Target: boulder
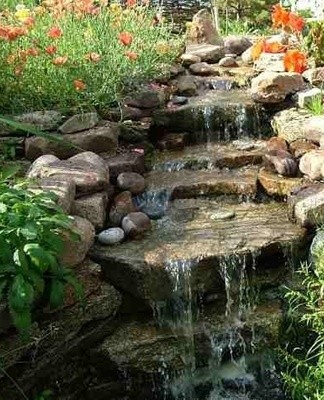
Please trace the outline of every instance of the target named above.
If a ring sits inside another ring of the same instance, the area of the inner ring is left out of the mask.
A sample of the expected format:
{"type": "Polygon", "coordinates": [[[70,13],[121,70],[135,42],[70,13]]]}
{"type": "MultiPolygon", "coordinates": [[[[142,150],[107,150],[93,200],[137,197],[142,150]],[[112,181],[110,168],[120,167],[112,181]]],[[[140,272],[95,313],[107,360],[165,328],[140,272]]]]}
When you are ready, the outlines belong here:
{"type": "Polygon", "coordinates": [[[264,157],[267,164],[274,168],[277,173],[283,176],[288,176],[292,177],[297,175],[298,168],[297,164],[290,153],[284,150],[278,150],[267,153],[264,157]]]}
{"type": "Polygon", "coordinates": [[[252,42],[247,38],[243,36],[233,35],[226,37],[224,39],[225,54],[231,54],[240,55],[245,51],[252,46],[252,42]]]}
{"type": "Polygon", "coordinates": [[[307,108],[312,102],[317,101],[322,102],[323,94],[322,95],[322,90],[318,88],[310,88],[312,89],[308,89],[297,92],[294,96],[296,102],[300,108],[307,108]]]}
{"type": "Polygon", "coordinates": [[[318,225],[322,224],[324,221],[324,184],[312,184],[310,185],[304,186],[295,190],[292,194],[288,199],[289,211],[289,217],[300,225],[309,228],[318,225]]]}
{"type": "Polygon", "coordinates": [[[145,173],[145,156],[144,152],[140,152],[133,150],[132,152],[124,153],[109,157],[103,157],[107,166],[108,166],[109,170],[110,177],[110,181],[114,184],[116,183],[117,177],[120,174],[124,172],[135,172],[141,174],[145,173]]]}
{"type": "Polygon", "coordinates": [[[276,72],[263,72],[258,76],[252,79],[251,90],[251,95],[253,100],[257,102],[264,103],[279,103],[285,100],[286,97],[304,88],[305,84],[301,75],[297,73],[283,72],[282,73],[276,72]]]}
{"type": "Polygon", "coordinates": [[[45,191],[49,191],[54,193],[57,197],[57,204],[62,208],[65,213],[70,214],[73,204],[76,192],[76,186],[74,182],[70,180],[61,179],[57,178],[44,178],[40,180],[40,188],[45,191]]]}
{"type": "Polygon", "coordinates": [[[221,37],[215,27],[213,23],[213,18],[211,13],[206,9],[202,9],[193,16],[192,22],[188,30],[187,35],[187,42],[191,44],[196,44],[205,43],[215,45],[223,45],[223,41],[221,37]]]}
{"type": "Polygon", "coordinates": [[[42,111],[36,111],[19,115],[14,116],[13,119],[18,122],[29,125],[34,128],[46,131],[51,131],[57,129],[59,125],[63,119],[63,115],[59,112],[54,110],[46,110],[42,111]]]}
{"type": "Polygon", "coordinates": [[[150,127],[150,118],[146,118],[139,121],[140,122],[128,121],[124,121],[119,124],[120,134],[120,140],[129,143],[133,143],[133,144],[146,142],[148,134],[150,127]]]}
{"type": "Polygon", "coordinates": [[[117,186],[122,190],[126,191],[130,191],[134,195],[142,193],[145,191],[145,180],[143,176],[137,173],[131,172],[125,172],[118,175],[117,180],[117,186]]]}
{"type": "Polygon", "coordinates": [[[219,72],[214,69],[211,65],[205,62],[199,62],[201,63],[197,63],[190,65],[189,69],[190,71],[193,75],[204,76],[219,75],[219,72]]]}
{"type": "Polygon", "coordinates": [[[241,58],[243,63],[248,65],[252,65],[253,63],[254,62],[252,52],[253,54],[253,46],[251,46],[242,53],[241,58]]]}
{"type": "Polygon", "coordinates": [[[120,225],[123,218],[128,214],[137,211],[135,204],[133,202],[132,197],[132,193],[129,191],[125,191],[121,193],[120,193],[115,197],[113,205],[110,210],[109,214],[109,218],[111,223],[116,226],[120,225]]]}
{"type": "Polygon", "coordinates": [[[72,209],[72,214],[85,218],[91,222],[93,226],[97,229],[102,229],[106,220],[106,210],[108,202],[108,196],[107,192],[101,192],[77,198],[74,202],[72,209]]]}
{"type": "Polygon", "coordinates": [[[79,132],[87,130],[95,127],[99,122],[99,117],[97,113],[95,112],[88,112],[90,113],[86,113],[78,114],[74,115],[62,124],[58,129],[61,133],[66,134],[70,134],[79,132]]]}
{"type": "Polygon", "coordinates": [[[306,140],[298,139],[290,144],[289,149],[293,156],[297,159],[301,158],[304,154],[312,150],[316,150],[318,149],[318,145],[314,144],[313,142],[306,140]]]}
{"type": "Polygon", "coordinates": [[[117,227],[113,227],[115,228],[110,228],[99,233],[98,238],[98,240],[101,244],[106,245],[112,245],[117,244],[123,241],[125,236],[125,232],[121,228],[117,227]]]}
{"type": "Polygon", "coordinates": [[[197,45],[191,45],[187,46],[186,50],[186,54],[189,54],[200,57],[202,63],[203,62],[214,63],[218,63],[224,56],[225,58],[225,51],[223,46],[217,45],[203,44],[199,44],[197,45]]]}
{"type": "Polygon", "coordinates": [[[122,221],[122,227],[125,232],[127,236],[132,237],[132,238],[140,236],[147,231],[151,229],[151,221],[149,217],[145,214],[142,212],[134,212],[125,216],[122,221]]]}
{"type": "Polygon", "coordinates": [[[195,77],[191,76],[182,76],[177,80],[176,85],[176,90],[177,94],[185,96],[194,96],[198,94],[197,88],[196,81],[195,77]]]}
{"type": "Polygon", "coordinates": [[[323,230],[318,230],[312,241],[310,248],[310,258],[312,262],[316,261],[317,257],[322,257],[322,253],[324,244],[324,234],[323,230]]]}
{"type": "Polygon", "coordinates": [[[201,58],[198,56],[193,54],[187,53],[183,53],[180,58],[182,62],[182,64],[186,67],[190,66],[191,65],[196,63],[200,63],[201,62],[201,58]]]}
{"type": "Polygon", "coordinates": [[[84,218],[78,216],[74,216],[71,229],[76,233],[72,235],[67,232],[63,234],[64,246],[64,252],[60,258],[62,263],[71,267],[75,266],[81,263],[85,258],[90,248],[94,242],[95,235],[95,231],[94,227],[91,222],[84,218]],[[75,234],[77,234],[78,236],[76,239],[75,234]]]}
{"type": "Polygon", "coordinates": [[[234,57],[227,56],[223,58],[219,61],[219,66],[224,67],[238,67],[238,63],[236,61],[234,57]]]}
{"type": "Polygon", "coordinates": [[[300,171],[311,179],[314,180],[318,180],[322,179],[323,174],[324,156],[324,150],[313,150],[303,155],[300,160],[299,167],[300,171]]]}
{"type": "Polygon", "coordinates": [[[265,168],[261,168],[258,175],[258,180],[261,185],[267,194],[271,196],[275,196],[284,197],[288,196],[295,188],[300,186],[304,183],[302,178],[289,178],[278,175],[275,172],[269,171],[265,168]]]}
{"type": "Polygon", "coordinates": [[[285,57],[284,53],[261,53],[259,59],[255,62],[255,66],[256,70],[261,71],[283,72],[285,71],[284,58],[285,57]]]}
{"type": "Polygon", "coordinates": [[[128,107],[132,107],[140,109],[146,109],[157,108],[163,105],[165,101],[163,94],[158,91],[154,90],[152,90],[146,89],[148,90],[143,90],[133,94],[131,98],[126,100],[126,102],[125,102],[128,107]]]}
{"type": "Polygon", "coordinates": [[[303,73],[303,78],[307,81],[316,86],[322,87],[324,82],[324,67],[318,67],[314,68],[311,68],[307,70],[303,73]]]}
{"type": "Polygon", "coordinates": [[[89,169],[100,170],[101,172],[109,174],[109,167],[103,158],[97,154],[89,151],[85,152],[83,152],[71,157],[68,161],[76,165],[80,162],[80,165],[88,165],[89,169]]]}
{"type": "Polygon", "coordinates": [[[318,144],[319,143],[322,148],[324,133],[324,115],[319,115],[321,116],[313,116],[308,119],[303,128],[304,130],[304,134],[305,138],[313,142],[318,144]]]}
{"type": "Polygon", "coordinates": [[[117,124],[109,122],[105,122],[92,129],[72,134],[62,134],[58,137],[63,140],[61,142],[51,141],[43,137],[30,137],[25,140],[25,155],[27,159],[34,160],[38,157],[45,154],[53,154],[60,158],[65,159],[81,152],[88,151],[96,153],[100,153],[115,154],[118,142],[119,129],[117,124]]]}
{"type": "Polygon", "coordinates": [[[59,161],[60,161],[58,157],[48,154],[50,155],[44,155],[39,157],[32,163],[27,172],[27,178],[40,178],[42,169],[44,166],[48,166],[59,161]]]}

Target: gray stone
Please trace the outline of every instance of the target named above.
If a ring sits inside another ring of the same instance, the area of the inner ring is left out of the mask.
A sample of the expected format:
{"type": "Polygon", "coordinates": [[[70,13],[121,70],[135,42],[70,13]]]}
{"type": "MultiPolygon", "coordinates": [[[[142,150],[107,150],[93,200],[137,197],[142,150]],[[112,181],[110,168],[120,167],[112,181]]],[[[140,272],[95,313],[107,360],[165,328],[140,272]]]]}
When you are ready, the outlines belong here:
{"type": "Polygon", "coordinates": [[[259,71],[285,72],[283,71],[285,71],[284,59],[285,55],[284,53],[267,53],[263,52],[258,59],[255,64],[255,68],[259,71]]]}
{"type": "Polygon", "coordinates": [[[311,260],[316,262],[317,256],[322,257],[322,252],[324,245],[324,231],[322,230],[318,230],[315,236],[312,241],[310,248],[310,252],[311,260]]]}
{"type": "Polygon", "coordinates": [[[122,190],[129,191],[133,194],[139,194],[144,192],[145,188],[145,180],[143,176],[137,173],[131,172],[124,172],[126,173],[121,173],[117,178],[117,186],[122,190]]]}
{"type": "Polygon", "coordinates": [[[102,192],[80,197],[74,200],[72,210],[72,214],[85,218],[91,222],[96,229],[102,229],[106,220],[106,210],[108,202],[108,196],[107,192],[102,192]]]}
{"type": "Polygon", "coordinates": [[[97,113],[95,112],[88,112],[90,113],[78,114],[74,115],[66,121],[65,120],[64,124],[59,127],[58,130],[63,133],[75,133],[85,131],[89,129],[93,128],[97,125],[99,121],[99,117],[97,113]]]}
{"type": "Polygon", "coordinates": [[[235,217],[235,211],[233,210],[220,210],[218,211],[213,213],[210,217],[211,219],[216,221],[219,220],[224,220],[231,219],[235,217]]]}
{"type": "Polygon", "coordinates": [[[145,213],[141,212],[134,212],[125,216],[122,221],[122,227],[125,232],[126,235],[133,238],[136,237],[141,236],[147,231],[151,229],[151,221],[150,219],[145,213]]]}
{"type": "Polygon", "coordinates": [[[69,232],[64,232],[62,236],[64,243],[64,251],[60,259],[63,264],[73,267],[83,262],[90,248],[94,242],[95,235],[95,231],[94,227],[91,222],[84,218],[78,216],[74,216],[70,218],[72,222],[71,228],[75,234],[71,235],[69,232]],[[76,233],[78,237],[76,239],[75,235],[76,233]]]}
{"type": "Polygon", "coordinates": [[[60,135],[63,142],[59,142],[51,141],[42,137],[30,137],[25,140],[25,155],[27,159],[34,160],[38,157],[45,154],[53,154],[60,158],[65,159],[84,151],[89,151],[97,153],[115,154],[118,143],[119,128],[117,124],[109,122],[105,122],[101,125],[96,127],[82,132],[72,134],[60,135]]]}
{"type": "Polygon", "coordinates": [[[303,74],[303,78],[309,82],[313,85],[318,86],[322,88],[324,81],[324,67],[317,67],[315,68],[311,68],[306,70],[303,74]]]}
{"type": "Polygon", "coordinates": [[[111,183],[116,184],[117,176],[124,172],[135,172],[141,174],[143,174],[145,170],[145,154],[133,150],[133,151],[116,155],[111,157],[103,157],[105,162],[109,169],[111,183]]]}
{"type": "Polygon", "coordinates": [[[233,35],[224,38],[224,43],[225,51],[227,54],[231,54],[240,55],[245,51],[252,46],[252,42],[247,38],[243,36],[233,35]]]}
{"type": "Polygon", "coordinates": [[[116,227],[115,228],[111,228],[103,231],[98,234],[98,240],[101,244],[106,245],[110,245],[117,244],[123,241],[125,236],[125,233],[122,228],[116,227]]]}
{"type": "Polygon", "coordinates": [[[188,98],[184,96],[179,96],[173,95],[175,96],[172,96],[171,100],[172,104],[177,105],[183,105],[188,103],[188,98]]]}
{"type": "Polygon", "coordinates": [[[269,153],[264,156],[266,163],[267,164],[274,168],[277,173],[283,176],[287,176],[292,177],[296,176],[298,171],[298,167],[296,162],[290,153],[284,150],[278,150],[269,153]]]}
{"type": "Polygon", "coordinates": [[[300,160],[299,167],[300,171],[311,179],[314,180],[319,180],[323,177],[323,172],[322,168],[324,164],[324,150],[313,150],[303,155],[300,160]]]}
{"type": "Polygon", "coordinates": [[[111,208],[109,213],[109,217],[110,221],[113,225],[118,226],[120,225],[123,218],[128,214],[137,211],[137,209],[132,199],[132,193],[129,191],[125,191],[121,193],[120,193],[115,197],[114,202],[111,208]]]}
{"type": "Polygon", "coordinates": [[[252,65],[254,61],[253,58],[252,54],[253,46],[251,46],[242,53],[241,58],[243,63],[248,65],[252,65]]]}
{"type": "Polygon", "coordinates": [[[187,53],[183,53],[180,58],[182,62],[183,65],[187,67],[193,64],[201,62],[201,58],[198,56],[193,54],[187,53]]]}
{"type": "Polygon", "coordinates": [[[156,108],[162,106],[164,103],[164,97],[161,92],[147,89],[149,90],[144,90],[137,93],[133,94],[131,99],[126,100],[126,103],[128,107],[132,107],[142,109],[147,109],[156,108]]]}
{"type": "Polygon", "coordinates": [[[203,44],[199,44],[197,45],[191,45],[187,46],[186,51],[187,54],[191,54],[191,55],[200,57],[202,63],[203,62],[214,63],[218,63],[225,55],[225,51],[223,46],[217,45],[203,44]]]}
{"type": "Polygon", "coordinates": [[[88,152],[83,152],[69,158],[68,161],[76,165],[80,162],[80,165],[89,165],[89,169],[99,170],[105,173],[109,174],[109,167],[103,158],[97,154],[93,152],[87,151],[88,152]]]}
{"type": "Polygon", "coordinates": [[[74,182],[70,180],[50,178],[44,178],[40,180],[40,186],[42,190],[47,191],[53,192],[57,197],[57,204],[68,214],[70,214],[74,200],[76,192],[76,186],[74,182]]]}
{"type": "Polygon", "coordinates": [[[228,56],[227,56],[223,58],[219,61],[219,66],[224,67],[237,67],[238,65],[238,64],[235,59],[235,58],[228,56]]]}
{"type": "Polygon", "coordinates": [[[39,157],[32,163],[27,172],[27,177],[30,178],[37,178],[41,177],[41,173],[42,169],[44,166],[48,166],[59,161],[60,161],[59,158],[53,155],[44,155],[39,157]]]}
{"type": "Polygon", "coordinates": [[[34,128],[46,131],[51,131],[57,129],[63,118],[63,116],[60,112],[52,110],[47,110],[43,111],[36,111],[15,116],[13,118],[15,121],[32,126],[34,128]]]}
{"type": "Polygon", "coordinates": [[[196,13],[193,17],[191,25],[187,33],[187,42],[193,44],[198,44],[205,43],[215,45],[219,45],[223,46],[223,41],[221,37],[215,27],[213,21],[212,15],[208,9],[202,9],[196,13]]]}
{"type": "Polygon", "coordinates": [[[264,103],[279,103],[285,100],[288,95],[293,94],[305,88],[305,84],[301,75],[297,73],[281,72],[283,73],[275,72],[263,72],[257,77],[252,79],[251,88],[251,95],[253,100],[257,102],[264,103]]]}
{"type": "Polygon", "coordinates": [[[219,75],[219,72],[214,69],[211,65],[205,62],[199,62],[201,63],[197,63],[190,65],[189,69],[190,71],[193,75],[204,76],[219,75]]]}
{"type": "Polygon", "coordinates": [[[195,78],[191,76],[182,76],[177,80],[176,84],[177,90],[177,94],[185,96],[194,96],[198,94],[196,82],[195,78]]]}
{"type": "Polygon", "coordinates": [[[302,108],[306,108],[314,101],[321,101],[323,97],[322,90],[318,88],[311,88],[313,89],[309,89],[297,92],[294,96],[299,107],[302,108]]]}

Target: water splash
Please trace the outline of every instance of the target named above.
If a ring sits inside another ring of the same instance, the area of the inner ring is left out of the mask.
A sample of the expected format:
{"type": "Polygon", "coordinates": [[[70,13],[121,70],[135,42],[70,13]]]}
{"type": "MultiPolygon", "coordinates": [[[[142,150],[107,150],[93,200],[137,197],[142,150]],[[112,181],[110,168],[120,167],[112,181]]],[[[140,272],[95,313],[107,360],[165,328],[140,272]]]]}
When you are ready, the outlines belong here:
{"type": "Polygon", "coordinates": [[[160,219],[165,215],[168,208],[169,203],[171,195],[170,191],[166,190],[156,190],[154,191],[145,191],[144,193],[133,198],[135,204],[139,210],[145,213],[152,219],[160,219]]]}

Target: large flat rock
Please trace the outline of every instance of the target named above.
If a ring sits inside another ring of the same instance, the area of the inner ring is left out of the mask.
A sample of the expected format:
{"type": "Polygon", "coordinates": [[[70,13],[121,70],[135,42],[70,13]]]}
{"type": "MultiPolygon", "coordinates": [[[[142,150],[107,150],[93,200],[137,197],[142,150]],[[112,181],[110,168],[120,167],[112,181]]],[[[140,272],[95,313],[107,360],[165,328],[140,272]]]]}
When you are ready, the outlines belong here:
{"type": "Polygon", "coordinates": [[[278,259],[292,249],[297,253],[306,244],[306,231],[287,220],[287,205],[278,203],[260,204],[247,203],[239,204],[223,204],[212,200],[175,200],[169,211],[169,215],[155,222],[153,229],[141,241],[128,241],[116,247],[95,246],[91,253],[92,258],[101,265],[106,279],[119,288],[147,301],[166,299],[172,293],[174,286],[174,276],[182,269],[189,271],[193,289],[199,288],[200,291],[216,293],[224,290],[224,282],[219,271],[230,266],[238,271],[253,265],[258,270],[278,266],[278,259]],[[215,215],[225,210],[235,212],[234,218],[225,220],[215,220],[215,215]]]}
{"type": "Polygon", "coordinates": [[[169,191],[172,198],[190,198],[198,196],[232,194],[238,195],[255,196],[257,189],[257,169],[253,168],[242,168],[244,169],[224,170],[204,170],[198,171],[188,170],[184,170],[169,172],[152,171],[146,175],[146,182],[147,190],[164,190],[169,191]]]}

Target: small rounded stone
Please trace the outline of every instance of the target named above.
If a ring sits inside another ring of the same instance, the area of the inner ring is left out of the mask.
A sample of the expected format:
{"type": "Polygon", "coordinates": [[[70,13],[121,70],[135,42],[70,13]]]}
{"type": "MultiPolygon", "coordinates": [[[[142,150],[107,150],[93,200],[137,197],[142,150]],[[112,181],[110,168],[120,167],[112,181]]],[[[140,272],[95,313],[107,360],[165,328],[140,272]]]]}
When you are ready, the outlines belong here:
{"type": "Polygon", "coordinates": [[[145,182],[144,178],[140,174],[132,172],[126,172],[118,175],[117,180],[117,186],[122,190],[129,191],[133,194],[139,194],[144,192],[145,190],[145,182]]]}
{"type": "Polygon", "coordinates": [[[115,228],[111,228],[103,231],[98,234],[98,240],[101,244],[106,245],[111,245],[119,243],[124,239],[125,235],[123,229],[116,227],[115,228]]]}
{"type": "Polygon", "coordinates": [[[231,219],[235,217],[235,212],[231,210],[220,210],[212,214],[210,218],[213,220],[226,220],[231,219]]]}

